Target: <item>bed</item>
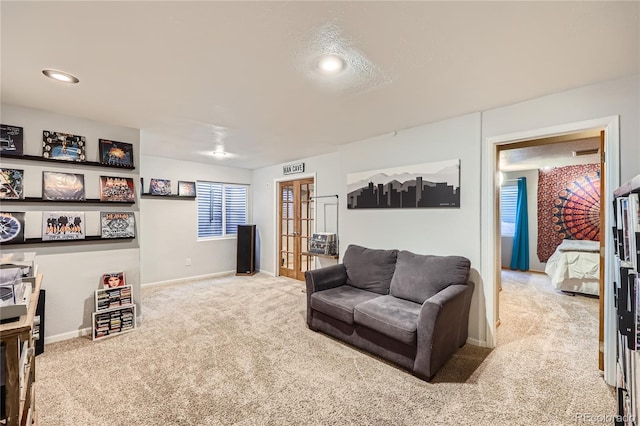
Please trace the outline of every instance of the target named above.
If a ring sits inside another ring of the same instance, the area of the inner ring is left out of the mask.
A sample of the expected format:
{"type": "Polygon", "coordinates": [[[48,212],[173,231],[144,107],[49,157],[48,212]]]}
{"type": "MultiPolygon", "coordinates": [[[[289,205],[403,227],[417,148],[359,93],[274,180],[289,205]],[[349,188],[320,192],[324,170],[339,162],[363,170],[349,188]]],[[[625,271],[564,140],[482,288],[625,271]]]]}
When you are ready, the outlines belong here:
{"type": "Polygon", "coordinates": [[[599,296],[600,241],[576,240],[563,240],[549,259],[546,264],[545,273],[549,275],[554,286],[560,290],[567,292],[594,295],[599,296]]]}

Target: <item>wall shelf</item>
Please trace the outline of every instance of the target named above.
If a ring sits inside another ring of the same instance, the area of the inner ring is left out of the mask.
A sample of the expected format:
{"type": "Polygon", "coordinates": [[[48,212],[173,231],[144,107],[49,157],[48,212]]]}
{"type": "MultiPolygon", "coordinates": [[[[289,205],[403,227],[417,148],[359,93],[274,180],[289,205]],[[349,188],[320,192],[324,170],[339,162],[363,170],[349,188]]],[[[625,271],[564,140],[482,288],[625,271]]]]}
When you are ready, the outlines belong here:
{"type": "Polygon", "coordinates": [[[303,252],[300,254],[308,256],[313,256],[322,258],[335,259],[339,259],[339,255],[332,255],[318,254],[307,252],[303,252]]]}
{"type": "Polygon", "coordinates": [[[17,160],[34,161],[58,164],[62,166],[64,165],[85,166],[107,168],[129,170],[134,170],[136,166],[122,166],[103,164],[98,162],[92,161],[82,161],[82,162],[48,159],[43,157],[32,155],[8,155],[0,155],[0,159],[17,160]]]}
{"type": "Polygon", "coordinates": [[[197,198],[194,196],[181,196],[174,194],[167,195],[163,195],[147,193],[143,193],[142,192],[141,197],[148,198],[160,198],[181,199],[190,199],[192,200],[197,198]]]}
{"type": "Polygon", "coordinates": [[[43,241],[42,238],[26,238],[25,241],[20,241],[0,242],[0,246],[17,245],[44,244],[67,243],[75,243],[92,242],[99,241],[114,242],[126,240],[133,240],[134,237],[105,238],[98,235],[89,235],[82,239],[56,240],[47,241],[43,241]]]}
{"type": "Polygon", "coordinates": [[[43,199],[39,197],[26,197],[22,199],[4,199],[0,200],[4,203],[6,202],[25,203],[67,203],[90,204],[107,204],[128,205],[132,205],[136,202],[124,201],[103,201],[99,199],[72,200],[49,200],[43,199]]]}

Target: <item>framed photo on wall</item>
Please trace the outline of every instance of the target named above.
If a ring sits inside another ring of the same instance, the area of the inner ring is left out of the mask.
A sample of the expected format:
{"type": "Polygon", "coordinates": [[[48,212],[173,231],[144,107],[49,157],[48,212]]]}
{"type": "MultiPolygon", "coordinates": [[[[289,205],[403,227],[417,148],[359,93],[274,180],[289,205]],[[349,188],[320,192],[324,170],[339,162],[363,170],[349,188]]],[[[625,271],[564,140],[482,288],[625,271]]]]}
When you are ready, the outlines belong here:
{"type": "Polygon", "coordinates": [[[23,155],[23,127],[1,124],[0,125],[0,153],[3,155],[23,155]]]}
{"type": "Polygon", "coordinates": [[[67,161],[83,162],[86,160],[85,151],[86,139],[85,137],[71,134],[44,130],[43,133],[43,158],[67,161]]]}
{"type": "Polygon", "coordinates": [[[124,168],[134,168],[133,145],[128,143],[108,140],[104,139],[99,139],[99,153],[100,163],[106,165],[123,167],[124,168]]]}
{"type": "Polygon", "coordinates": [[[101,224],[101,238],[135,238],[135,219],[134,212],[100,212],[101,224]]]}
{"type": "Polygon", "coordinates": [[[64,212],[51,211],[42,213],[42,241],[72,240],[85,239],[85,219],[84,212],[64,212]]]}
{"type": "Polygon", "coordinates": [[[178,181],[178,194],[179,196],[190,197],[196,197],[196,193],[195,182],[187,181],[178,181]]]}
{"type": "Polygon", "coordinates": [[[25,212],[0,212],[0,242],[4,243],[13,242],[25,242],[25,237],[24,231],[25,223],[25,212]]]}
{"type": "Polygon", "coordinates": [[[125,202],[135,202],[135,192],[133,178],[122,177],[100,176],[100,201],[125,202]]]}
{"type": "Polygon", "coordinates": [[[24,191],[23,184],[24,170],[16,169],[2,168],[0,171],[0,199],[24,199],[24,191]]]}
{"type": "Polygon", "coordinates": [[[166,179],[162,179],[150,178],[150,195],[160,195],[162,196],[171,195],[171,181],[166,179]]]}
{"type": "Polygon", "coordinates": [[[43,193],[42,197],[44,200],[75,201],[85,201],[85,195],[84,175],[49,171],[43,171],[43,193]]]}

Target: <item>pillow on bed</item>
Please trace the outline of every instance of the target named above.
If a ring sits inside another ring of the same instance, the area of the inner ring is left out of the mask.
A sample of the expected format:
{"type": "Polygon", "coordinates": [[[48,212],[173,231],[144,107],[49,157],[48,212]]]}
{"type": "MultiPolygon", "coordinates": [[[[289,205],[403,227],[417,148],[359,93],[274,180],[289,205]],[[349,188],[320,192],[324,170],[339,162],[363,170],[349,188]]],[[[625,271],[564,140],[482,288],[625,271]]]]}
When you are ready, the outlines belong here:
{"type": "Polygon", "coordinates": [[[600,241],[580,240],[570,240],[564,239],[558,247],[558,250],[562,252],[569,251],[592,252],[600,252],[600,241]]]}

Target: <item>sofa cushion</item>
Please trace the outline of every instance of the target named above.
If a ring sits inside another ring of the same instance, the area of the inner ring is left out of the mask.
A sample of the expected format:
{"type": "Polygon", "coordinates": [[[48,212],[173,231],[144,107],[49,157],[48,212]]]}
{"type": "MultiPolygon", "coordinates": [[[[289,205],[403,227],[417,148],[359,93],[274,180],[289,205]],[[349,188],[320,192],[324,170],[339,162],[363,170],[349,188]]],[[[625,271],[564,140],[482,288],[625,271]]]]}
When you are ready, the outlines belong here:
{"type": "Polygon", "coordinates": [[[363,302],[376,298],[381,297],[379,294],[355,288],[347,285],[337,287],[317,292],[311,294],[311,307],[316,310],[334,318],[349,324],[353,324],[354,320],[354,307],[363,302]]]}
{"type": "Polygon", "coordinates": [[[358,324],[365,326],[385,335],[410,345],[416,343],[416,333],[418,318],[421,308],[419,304],[388,295],[375,298],[357,305],[354,311],[354,321],[358,324]]]}
{"type": "Polygon", "coordinates": [[[469,259],[458,256],[443,256],[421,255],[406,251],[400,251],[398,254],[396,268],[390,286],[390,295],[422,304],[425,301],[451,284],[466,284],[469,276],[470,266],[469,259]]]}
{"type": "Polygon", "coordinates": [[[371,249],[355,245],[349,245],[345,253],[343,261],[347,274],[347,284],[354,287],[384,295],[388,294],[391,280],[394,273],[398,250],[391,250],[371,249]]]}

